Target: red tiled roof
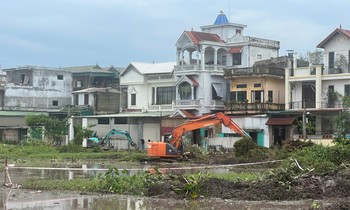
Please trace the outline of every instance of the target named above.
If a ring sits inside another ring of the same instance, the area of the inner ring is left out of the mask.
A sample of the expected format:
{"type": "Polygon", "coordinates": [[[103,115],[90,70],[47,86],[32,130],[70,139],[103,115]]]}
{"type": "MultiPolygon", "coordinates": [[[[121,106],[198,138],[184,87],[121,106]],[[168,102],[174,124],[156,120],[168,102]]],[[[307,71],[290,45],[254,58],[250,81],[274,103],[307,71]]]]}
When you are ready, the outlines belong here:
{"type": "Polygon", "coordinates": [[[229,53],[240,53],[242,50],[242,46],[238,47],[232,47],[229,49],[229,53]]]}
{"type": "Polygon", "coordinates": [[[340,34],[341,34],[350,39],[350,30],[347,30],[338,28],[335,30],[320,43],[317,46],[317,48],[324,48],[324,45],[335,35],[339,33],[340,34]]]}
{"type": "Polygon", "coordinates": [[[185,32],[190,39],[191,39],[194,44],[199,44],[200,41],[207,41],[218,42],[223,43],[223,42],[217,34],[205,33],[206,32],[189,31],[185,31],[185,32]]]}
{"type": "Polygon", "coordinates": [[[294,123],[295,119],[296,118],[270,118],[266,123],[266,125],[292,125],[294,123]]]}

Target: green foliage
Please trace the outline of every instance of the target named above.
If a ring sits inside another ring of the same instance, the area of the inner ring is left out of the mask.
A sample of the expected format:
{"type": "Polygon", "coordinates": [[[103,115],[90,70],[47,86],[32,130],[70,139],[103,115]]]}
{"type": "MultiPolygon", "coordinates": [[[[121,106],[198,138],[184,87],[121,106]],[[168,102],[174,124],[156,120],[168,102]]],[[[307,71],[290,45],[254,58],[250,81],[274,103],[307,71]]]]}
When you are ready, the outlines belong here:
{"type": "Polygon", "coordinates": [[[80,125],[74,127],[75,135],[74,141],[73,139],[74,144],[78,145],[82,145],[82,142],[84,138],[88,138],[92,136],[93,132],[93,131],[88,128],[82,128],[82,126],[80,125]]]}
{"type": "Polygon", "coordinates": [[[293,155],[294,158],[299,161],[300,165],[304,168],[314,169],[316,171],[320,172],[324,172],[334,170],[344,163],[350,162],[350,145],[336,144],[336,145],[327,147],[320,145],[316,145],[309,147],[307,147],[301,150],[297,150],[293,155]]]}
{"type": "MultiPolygon", "coordinates": [[[[44,126],[44,130],[46,135],[51,138],[52,138],[54,144],[61,144],[61,138],[59,138],[65,134],[66,126],[66,121],[55,118],[53,118],[43,114],[39,115],[29,115],[25,116],[25,120],[27,125],[33,127],[44,126]]],[[[38,132],[38,131],[34,131],[36,130],[35,128],[33,132],[38,132]]]]}
{"type": "Polygon", "coordinates": [[[246,156],[250,150],[252,150],[258,147],[256,143],[250,138],[244,138],[240,140],[239,140],[234,144],[235,154],[238,157],[246,156]]]}
{"type": "Polygon", "coordinates": [[[328,101],[328,107],[330,108],[334,108],[335,102],[337,102],[340,97],[341,99],[341,94],[336,91],[333,89],[328,89],[327,95],[328,101]]]}
{"type": "Polygon", "coordinates": [[[185,191],[185,197],[189,197],[193,199],[197,199],[199,196],[199,182],[203,180],[207,176],[203,176],[202,173],[197,174],[199,175],[190,175],[186,177],[184,176],[183,178],[185,181],[186,182],[182,190],[184,193],[185,191]]]}
{"type": "Polygon", "coordinates": [[[39,115],[29,115],[25,116],[25,120],[27,125],[30,126],[44,126],[49,117],[47,115],[41,114],[39,115]]]}
{"type": "Polygon", "coordinates": [[[101,180],[101,188],[107,190],[108,192],[121,194],[125,194],[142,195],[146,189],[147,186],[150,185],[150,174],[142,172],[132,175],[130,175],[130,172],[125,170],[121,170],[121,171],[116,168],[109,168],[106,174],[104,175],[99,175],[98,179],[101,180]]]}
{"type": "Polygon", "coordinates": [[[86,151],[87,150],[80,145],[75,144],[72,142],[71,142],[66,145],[65,145],[58,147],[58,151],[61,153],[77,153],[86,151]]]}

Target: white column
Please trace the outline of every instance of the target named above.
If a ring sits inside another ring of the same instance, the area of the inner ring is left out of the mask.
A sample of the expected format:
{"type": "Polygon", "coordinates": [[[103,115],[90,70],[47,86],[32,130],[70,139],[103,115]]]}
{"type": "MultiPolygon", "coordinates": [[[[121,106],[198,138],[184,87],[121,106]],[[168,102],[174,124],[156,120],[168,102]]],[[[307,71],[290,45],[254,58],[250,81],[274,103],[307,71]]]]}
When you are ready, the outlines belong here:
{"type": "Polygon", "coordinates": [[[199,63],[199,57],[200,57],[199,53],[199,49],[197,47],[197,66],[199,63]]]}
{"type": "Polygon", "coordinates": [[[321,81],[322,77],[321,75],[322,71],[322,66],[318,65],[316,67],[316,79],[315,84],[316,88],[315,86],[316,101],[315,108],[318,109],[322,108],[321,107],[321,99],[322,83],[322,79],[321,81]]]}
{"type": "Polygon", "coordinates": [[[217,70],[217,54],[218,50],[216,48],[214,51],[214,70],[217,70]]]}
{"type": "Polygon", "coordinates": [[[194,87],[195,86],[191,85],[191,99],[194,100],[194,87]]]}
{"type": "Polygon", "coordinates": [[[189,66],[191,64],[192,56],[192,52],[189,52],[189,66]]]}
{"type": "Polygon", "coordinates": [[[180,51],[177,51],[176,54],[176,65],[180,65],[180,51]]]}
{"type": "Polygon", "coordinates": [[[290,94],[291,94],[290,91],[291,91],[290,88],[290,84],[289,80],[290,70],[288,66],[286,69],[285,67],[285,110],[289,110],[290,108],[290,97],[291,99],[290,94]]]}
{"type": "Polygon", "coordinates": [[[205,68],[205,49],[206,48],[202,47],[201,52],[201,70],[204,70],[205,68]]]}
{"type": "Polygon", "coordinates": [[[181,51],[181,65],[185,64],[184,63],[184,51],[181,51]]]}
{"type": "MultiPolygon", "coordinates": [[[[69,118],[68,121],[69,128],[68,131],[68,140],[70,141],[74,139],[74,131],[73,118],[69,118]]],[[[68,144],[68,141],[65,143],[68,144]]]]}

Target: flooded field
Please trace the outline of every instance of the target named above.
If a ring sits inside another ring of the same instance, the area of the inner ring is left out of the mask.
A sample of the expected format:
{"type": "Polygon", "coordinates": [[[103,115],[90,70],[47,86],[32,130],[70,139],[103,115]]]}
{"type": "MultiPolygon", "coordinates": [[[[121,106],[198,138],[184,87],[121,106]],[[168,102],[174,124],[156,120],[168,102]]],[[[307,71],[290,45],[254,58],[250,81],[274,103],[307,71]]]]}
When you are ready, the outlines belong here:
{"type": "MultiPolygon", "coordinates": [[[[195,201],[189,200],[165,199],[117,195],[106,195],[90,194],[82,195],[78,193],[57,191],[34,191],[23,189],[1,189],[0,210],[25,210],[32,210],[36,209],[45,210],[51,210],[60,209],[64,210],[77,209],[114,209],[137,210],[194,209],[219,209],[223,210],[228,209],[245,209],[249,210],[258,209],[308,209],[316,201],[311,200],[293,201],[281,201],[277,202],[265,201],[251,201],[229,200],[212,198],[210,199],[201,198],[195,201]]],[[[152,170],[156,166],[148,163],[142,163],[116,162],[108,165],[103,162],[98,163],[68,164],[41,164],[40,166],[14,165],[9,165],[9,172],[12,182],[20,185],[22,181],[29,178],[60,179],[66,180],[78,178],[88,178],[92,176],[96,176],[100,173],[105,173],[109,167],[115,167],[121,170],[127,170],[130,174],[134,174],[140,171],[152,170]]],[[[198,165],[161,163],[156,165],[164,172],[178,173],[209,172],[224,173],[248,171],[257,171],[266,170],[266,166],[260,168],[261,164],[255,164],[244,166],[240,164],[230,165],[198,165]]],[[[318,201],[318,205],[326,205],[333,202],[325,200],[318,201]]],[[[0,170],[0,177],[5,177],[4,171],[0,170]]]]}
{"type": "MultiPolygon", "coordinates": [[[[2,190],[2,198],[0,201],[0,209],[3,210],[59,210],[86,209],[96,209],[107,210],[111,209],[134,210],[178,210],[182,209],[201,210],[199,209],[207,210],[218,209],[222,210],[241,209],[251,210],[264,209],[309,209],[313,202],[312,200],[298,201],[273,202],[249,201],[228,200],[218,199],[200,199],[195,201],[189,200],[190,201],[169,199],[162,199],[116,195],[83,195],[65,192],[37,191],[17,190],[2,190]]],[[[326,205],[327,201],[321,201],[326,205]]]]}

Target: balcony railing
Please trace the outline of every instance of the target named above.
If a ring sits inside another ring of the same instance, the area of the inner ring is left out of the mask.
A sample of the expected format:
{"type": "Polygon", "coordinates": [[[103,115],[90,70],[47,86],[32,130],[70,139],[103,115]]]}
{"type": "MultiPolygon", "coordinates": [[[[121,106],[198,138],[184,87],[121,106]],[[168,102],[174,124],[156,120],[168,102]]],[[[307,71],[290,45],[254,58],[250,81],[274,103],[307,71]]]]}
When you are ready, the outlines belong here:
{"type": "Polygon", "coordinates": [[[268,75],[281,76],[285,76],[285,70],[281,68],[270,68],[272,67],[266,68],[268,67],[264,68],[249,67],[247,68],[230,68],[224,69],[224,76],[227,77],[247,76],[252,75],[268,75]]]}
{"type": "MultiPolygon", "coordinates": [[[[202,65],[200,64],[192,64],[188,65],[179,65],[175,66],[175,71],[201,71],[202,69],[202,65]]],[[[206,64],[204,67],[206,68],[203,70],[215,70],[222,71],[225,67],[226,66],[210,64],[206,64]]]]}
{"type": "MultiPolygon", "coordinates": [[[[341,74],[350,73],[350,67],[335,67],[323,66],[321,69],[321,75],[328,75],[341,74]]],[[[299,67],[290,72],[290,76],[307,76],[316,75],[316,66],[311,66],[309,67],[299,67]]]]}
{"type": "Polygon", "coordinates": [[[290,102],[290,108],[292,109],[296,109],[311,108],[316,108],[316,102],[314,101],[305,101],[305,107],[303,106],[303,102],[301,101],[293,101],[295,102],[290,102]]]}
{"type": "Polygon", "coordinates": [[[188,106],[186,107],[191,106],[200,106],[201,104],[200,105],[200,100],[193,99],[195,100],[176,100],[175,103],[175,107],[184,107],[188,106]]]}
{"type": "MultiPolygon", "coordinates": [[[[336,109],[343,108],[342,103],[343,102],[337,101],[333,102],[329,102],[325,100],[321,102],[321,107],[322,109],[329,108],[331,109],[334,108],[336,109]]],[[[303,109],[303,103],[300,101],[293,101],[295,102],[290,102],[290,109],[303,109]]],[[[316,108],[316,102],[314,101],[307,101],[309,102],[305,102],[305,107],[306,109],[309,108],[313,109],[316,108]]]]}
{"type": "Polygon", "coordinates": [[[227,102],[225,105],[225,109],[226,111],[235,112],[239,111],[240,112],[244,111],[245,112],[254,112],[259,113],[269,111],[274,111],[283,110],[285,109],[285,105],[284,104],[272,103],[256,103],[236,102],[227,102]]]}
{"type": "Polygon", "coordinates": [[[167,104],[163,105],[152,105],[148,106],[148,111],[152,112],[161,111],[170,111],[174,110],[174,108],[172,104],[167,104]]]}

